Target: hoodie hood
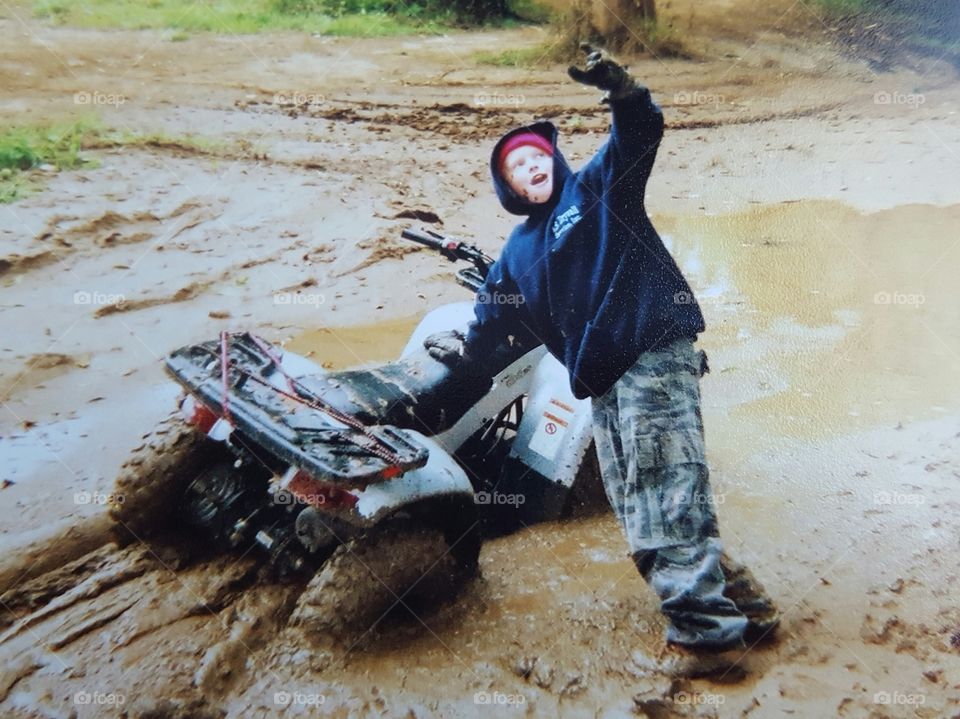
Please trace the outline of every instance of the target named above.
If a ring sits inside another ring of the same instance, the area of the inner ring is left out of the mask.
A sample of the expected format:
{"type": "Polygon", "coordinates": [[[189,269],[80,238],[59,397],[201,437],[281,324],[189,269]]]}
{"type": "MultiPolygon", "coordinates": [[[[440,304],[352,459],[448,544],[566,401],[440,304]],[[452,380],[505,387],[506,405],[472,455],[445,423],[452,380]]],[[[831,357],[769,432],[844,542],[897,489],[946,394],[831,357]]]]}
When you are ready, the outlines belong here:
{"type": "Polygon", "coordinates": [[[490,159],[490,170],[495,190],[504,209],[515,215],[529,215],[546,210],[551,210],[558,200],[565,184],[571,173],[567,162],[557,147],[557,129],[550,121],[541,121],[512,130],[501,137],[493,149],[490,159]],[[515,193],[500,171],[498,160],[502,146],[512,137],[523,132],[533,132],[547,139],[553,149],[554,166],[553,171],[553,188],[551,196],[547,202],[538,204],[530,202],[515,193]]]}

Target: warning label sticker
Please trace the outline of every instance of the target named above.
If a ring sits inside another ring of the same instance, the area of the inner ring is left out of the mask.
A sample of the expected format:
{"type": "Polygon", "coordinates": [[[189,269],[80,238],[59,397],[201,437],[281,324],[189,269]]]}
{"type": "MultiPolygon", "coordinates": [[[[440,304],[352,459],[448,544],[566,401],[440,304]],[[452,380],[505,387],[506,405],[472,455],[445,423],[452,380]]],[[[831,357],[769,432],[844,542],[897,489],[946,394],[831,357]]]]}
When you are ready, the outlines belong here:
{"type": "Polygon", "coordinates": [[[550,409],[543,412],[534,431],[528,446],[533,451],[553,462],[562,443],[565,432],[572,414],[572,408],[556,400],[552,400],[550,409]]]}

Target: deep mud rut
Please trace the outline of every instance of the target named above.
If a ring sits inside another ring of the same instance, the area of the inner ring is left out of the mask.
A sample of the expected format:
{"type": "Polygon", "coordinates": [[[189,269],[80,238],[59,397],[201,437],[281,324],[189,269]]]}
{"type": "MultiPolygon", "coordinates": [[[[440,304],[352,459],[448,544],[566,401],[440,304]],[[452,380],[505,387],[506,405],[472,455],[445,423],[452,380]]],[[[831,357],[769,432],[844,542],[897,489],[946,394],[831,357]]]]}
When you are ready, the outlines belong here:
{"type": "Polygon", "coordinates": [[[703,60],[635,59],[631,65],[665,109],[668,127],[646,202],[701,299],[710,329],[701,339],[713,366],[704,383],[704,416],[723,533],[734,553],[750,565],[785,611],[780,640],[704,677],[672,676],[660,665],[662,622],[609,514],[530,528],[484,545],[480,578],[431,611],[398,611],[347,646],[309,638],[290,622],[302,585],[271,580],[256,555],[180,557],[160,547],[110,545],[104,504],[119,466],[142,434],[168,413],[176,392],[158,367],[165,352],[229,329],[253,329],[332,368],[394,357],[419,317],[441,302],[467,299],[445,262],[401,242],[400,228],[415,223],[471,237],[493,255],[514,221],[496,206],[485,179],[488,147],[506,128],[544,115],[558,123],[567,157],[578,166],[601,143],[607,120],[594,95],[566,83],[562,68],[523,70],[477,66],[472,53],[541,40],[538,30],[368,41],[286,36],[169,40],[169,33],[79,31],[47,26],[6,11],[0,30],[19,41],[0,46],[0,113],[14,122],[38,121],[76,110],[75,92],[124,95],[124,105],[95,107],[107,125],[174,138],[148,147],[95,150],[100,167],[45,176],[46,191],[0,208],[3,343],[0,355],[3,556],[0,560],[0,715],[14,717],[269,717],[285,715],[382,716],[952,716],[960,696],[960,612],[956,609],[960,342],[955,283],[960,95],[955,74],[929,63],[882,76],[791,30],[819,24],[806,6],[720,2],[697,5],[703,60]],[[733,11],[755,11],[765,31],[746,35],[729,19],[733,11]],[[875,102],[884,93],[924,96],[922,105],[875,102]],[[175,140],[189,133],[221,142],[212,150],[175,140]]]}

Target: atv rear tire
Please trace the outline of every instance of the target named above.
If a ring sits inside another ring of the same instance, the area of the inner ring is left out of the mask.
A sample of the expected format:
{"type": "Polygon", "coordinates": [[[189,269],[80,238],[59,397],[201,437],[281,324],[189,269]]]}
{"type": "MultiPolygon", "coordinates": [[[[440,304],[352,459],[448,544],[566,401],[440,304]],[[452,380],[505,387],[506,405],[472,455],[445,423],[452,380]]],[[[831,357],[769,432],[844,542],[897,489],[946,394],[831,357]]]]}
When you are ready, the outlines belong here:
{"type": "Polygon", "coordinates": [[[178,411],[174,411],[151,431],[143,436],[143,442],[121,467],[109,505],[109,514],[114,523],[114,536],[119,544],[124,545],[154,536],[167,525],[187,485],[216,455],[216,444],[187,424],[178,411]]]}
{"type": "Polygon", "coordinates": [[[310,582],[298,602],[291,622],[311,632],[335,640],[358,639],[372,629],[396,606],[414,611],[454,595],[477,570],[477,556],[479,552],[479,526],[475,523],[465,535],[450,542],[450,535],[415,519],[399,518],[384,521],[338,547],[310,582]]]}

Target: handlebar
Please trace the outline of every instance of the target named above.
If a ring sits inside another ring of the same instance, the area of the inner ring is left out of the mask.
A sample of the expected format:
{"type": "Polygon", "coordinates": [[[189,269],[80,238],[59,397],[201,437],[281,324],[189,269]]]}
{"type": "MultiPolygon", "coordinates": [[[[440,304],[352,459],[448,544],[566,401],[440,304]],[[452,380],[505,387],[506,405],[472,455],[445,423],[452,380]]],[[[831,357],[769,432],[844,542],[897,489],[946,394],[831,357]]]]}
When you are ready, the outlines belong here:
{"type": "MultiPolygon", "coordinates": [[[[472,262],[482,282],[486,277],[490,267],[494,263],[494,259],[487,255],[474,245],[469,244],[459,239],[442,235],[431,230],[423,231],[410,228],[402,230],[401,237],[419,243],[439,252],[450,261],[467,261],[472,262]]],[[[461,269],[461,273],[469,271],[461,269]]]]}
{"type": "Polygon", "coordinates": [[[443,240],[443,236],[438,233],[430,234],[411,228],[405,228],[401,234],[402,237],[419,243],[431,248],[442,252],[445,249],[443,240]]]}

